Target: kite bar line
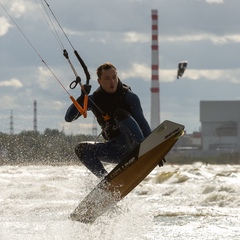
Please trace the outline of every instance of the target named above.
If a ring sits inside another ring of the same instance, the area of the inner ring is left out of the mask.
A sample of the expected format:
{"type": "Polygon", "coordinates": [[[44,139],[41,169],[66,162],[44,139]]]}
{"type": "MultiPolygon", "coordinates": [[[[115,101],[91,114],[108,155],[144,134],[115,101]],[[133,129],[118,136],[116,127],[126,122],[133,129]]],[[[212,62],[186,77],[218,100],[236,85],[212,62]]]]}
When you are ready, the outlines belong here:
{"type": "MultiPolygon", "coordinates": [[[[84,71],[84,72],[86,76],[86,84],[89,84],[89,82],[91,78],[90,74],[86,65],[82,58],[80,57],[79,53],[75,49],[73,45],[67,35],[57,18],[50,6],[48,2],[45,0],[44,1],[49,10],[56,22],[59,27],[70,45],[71,46],[73,50],[75,55],[84,71]]],[[[71,62],[68,56],[66,49],[63,49],[63,54],[65,56],[69,63],[76,77],[77,77],[77,75],[76,71],[71,63],[71,62]]],[[[54,31],[56,32],[53,34],[58,36],[57,30],[52,23],[53,27],[54,31]]],[[[63,45],[59,37],[58,38],[61,44],[62,48],[63,48],[63,45]]],[[[47,14],[47,11],[46,12],[47,14]]]]}
{"type": "Polygon", "coordinates": [[[48,65],[44,60],[40,54],[27,37],[15,21],[11,16],[4,6],[0,3],[1,6],[11,20],[20,32],[22,35],[24,37],[31,47],[35,52],[39,58],[40,58],[42,62],[48,69],[60,85],[69,96],[72,101],[74,105],[77,109],[86,119],[87,115],[88,97],[88,95],[85,95],[84,98],[84,105],[83,109],[77,101],[76,101],[74,97],[70,95],[70,94],[59,79],[54,73],[48,65]]]}

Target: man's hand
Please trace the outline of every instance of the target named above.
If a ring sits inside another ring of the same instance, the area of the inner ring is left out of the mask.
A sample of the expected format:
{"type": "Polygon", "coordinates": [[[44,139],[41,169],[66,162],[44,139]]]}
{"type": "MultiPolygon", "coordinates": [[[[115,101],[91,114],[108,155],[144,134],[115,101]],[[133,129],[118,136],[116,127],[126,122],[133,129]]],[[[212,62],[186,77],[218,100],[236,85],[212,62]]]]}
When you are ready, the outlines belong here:
{"type": "Polygon", "coordinates": [[[91,89],[92,86],[88,84],[85,84],[81,87],[85,89],[83,90],[82,88],[82,94],[84,95],[85,94],[84,91],[88,94],[90,93],[91,89]]]}
{"type": "Polygon", "coordinates": [[[87,84],[85,84],[81,87],[84,89],[81,89],[81,94],[77,99],[76,101],[81,105],[82,105],[84,100],[84,96],[85,94],[89,94],[91,90],[91,85],[87,84]]]}

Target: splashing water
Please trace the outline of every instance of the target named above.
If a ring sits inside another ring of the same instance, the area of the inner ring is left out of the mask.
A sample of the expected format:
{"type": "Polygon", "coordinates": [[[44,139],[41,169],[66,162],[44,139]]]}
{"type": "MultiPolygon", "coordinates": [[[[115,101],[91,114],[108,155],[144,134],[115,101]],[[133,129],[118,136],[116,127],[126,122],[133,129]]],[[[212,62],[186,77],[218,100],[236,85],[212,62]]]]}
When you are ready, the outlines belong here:
{"type": "Polygon", "coordinates": [[[137,187],[125,198],[91,224],[85,224],[68,220],[69,215],[79,203],[99,181],[82,166],[0,166],[0,173],[1,203],[0,208],[0,239],[5,240],[49,240],[80,240],[101,239],[105,240],[112,239],[116,240],[129,239],[189,239],[240,239],[239,229],[240,211],[240,166],[220,165],[206,165],[199,164],[176,166],[178,165],[167,165],[161,168],[157,168],[137,187]]]}

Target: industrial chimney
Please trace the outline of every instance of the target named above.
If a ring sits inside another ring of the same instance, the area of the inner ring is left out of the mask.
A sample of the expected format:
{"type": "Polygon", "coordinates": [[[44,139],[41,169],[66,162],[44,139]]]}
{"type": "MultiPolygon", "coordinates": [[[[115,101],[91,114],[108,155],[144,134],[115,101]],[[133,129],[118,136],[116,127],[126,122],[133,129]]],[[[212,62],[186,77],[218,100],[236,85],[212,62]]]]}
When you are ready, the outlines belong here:
{"type": "Polygon", "coordinates": [[[151,122],[150,126],[153,131],[160,123],[160,104],[159,91],[160,93],[159,86],[159,62],[158,41],[158,10],[152,10],[152,44],[151,48],[152,50],[151,54],[152,58],[152,64],[151,68],[152,72],[151,83],[151,122]]]}

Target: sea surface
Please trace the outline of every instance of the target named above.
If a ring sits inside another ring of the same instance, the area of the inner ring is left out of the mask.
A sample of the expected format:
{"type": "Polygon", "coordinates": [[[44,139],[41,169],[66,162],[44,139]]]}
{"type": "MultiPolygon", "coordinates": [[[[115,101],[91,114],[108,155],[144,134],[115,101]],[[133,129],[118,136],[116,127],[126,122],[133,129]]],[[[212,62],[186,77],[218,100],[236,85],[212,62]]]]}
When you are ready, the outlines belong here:
{"type": "MultiPolygon", "coordinates": [[[[97,178],[91,174],[82,166],[75,165],[67,166],[0,166],[0,240],[92,240],[96,239],[107,240],[133,240],[163,239],[169,240],[177,239],[186,240],[193,239],[240,240],[240,165],[205,165],[197,162],[190,165],[166,165],[161,168],[157,167],[149,176],[126,197],[114,207],[91,224],[85,224],[71,221],[67,218],[80,201],[98,182],[97,178]]],[[[110,169],[114,166],[108,165],[106,168],[110,169]]]]}

